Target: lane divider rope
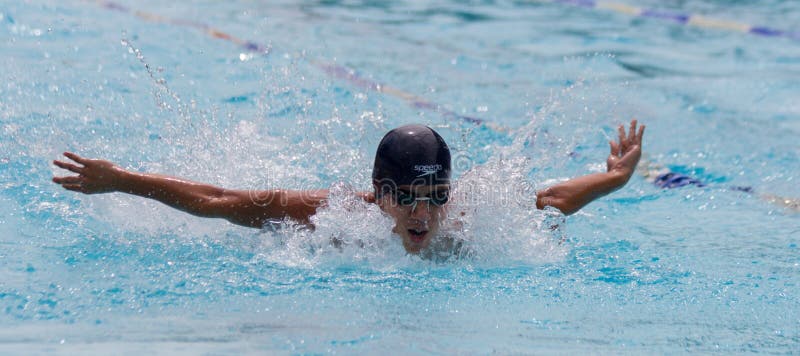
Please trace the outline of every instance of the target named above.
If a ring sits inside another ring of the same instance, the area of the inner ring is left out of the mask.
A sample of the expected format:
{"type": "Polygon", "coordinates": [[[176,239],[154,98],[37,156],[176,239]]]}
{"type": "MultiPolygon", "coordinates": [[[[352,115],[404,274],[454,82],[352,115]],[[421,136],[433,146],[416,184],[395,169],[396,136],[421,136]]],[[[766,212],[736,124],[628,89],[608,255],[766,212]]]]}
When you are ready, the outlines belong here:
{"type": "MultiPolygon", "coordinates": [[[[785,37],[800,41],[800,32],[791,32],[760,26],[752,26],[747,24],[704,17],[700,15],[680,13],[657,9],[646,9],[615,2],[592,0],[530,0],[533,2],[566,4],[589,8],[606,9],[633,16],[663,19],[686,25],[730,30],[768,37],[785,37]]],[[[476,125],[483,125],[500,132],[509,132],[509,128],[483,118],[460,114],[441,105],[409,92],[359,75],[355,70],[338,64],[316,60],[310,60],[311,63],[330,76],[350,83],[358,87],[398,98],[415,108],[439,113],[448,119],[454,119],[476,125]]],[[[132,9],[110,0],[95,0],[94,2],[107,9],[133,15],[147,21],[193,28],[201,31],[214,38],[230,42],[249,52],[265,55],[271,53],[271,47],[254,42],[242,39],[201,22],[163,17],[157,14],[132,9]]]]}
{"type": "Polygon", "coordinates": [[[658,9],[641,8],[622,3],[598,0],[531,0],[531,2],[565,4],[580,7],[608,10],[627,15],[636,17],[653,18],[672,22],[683,25],[698,27],[732,31],[750,34],[763,37],[782,37],[800,41],[800,31],[789,31],[763,26],[759,26],[727,20],[711,18],[702,15],[658,9]]]}
{"type": "MultiPolygon", "coordinates": [[[[403,90],[359,75],[355,70],[338,64],[311,59],[310,62],[329,76],[346,81],[355,86],[365,89],[389,95],[400,99],[417,109],[435,112],[441,114],[447,119],[453,119],[475,125],[484,125],[496,131],[507,132],[509,128],[482,118],[460,114],[412,93],[403,90]]],[[[139,10],[134,10],[110,0],[95,0],[94,2],[107,9],[135,16],[145,21],[193,28],[201,31],[211,37],[230,42],[249,52],[264,55],[268,55],[272,50],[270,46],[266,46],[252,41],[245,40],[200,22],[180,19],[167,18],[160,15],[139,10]]]]}

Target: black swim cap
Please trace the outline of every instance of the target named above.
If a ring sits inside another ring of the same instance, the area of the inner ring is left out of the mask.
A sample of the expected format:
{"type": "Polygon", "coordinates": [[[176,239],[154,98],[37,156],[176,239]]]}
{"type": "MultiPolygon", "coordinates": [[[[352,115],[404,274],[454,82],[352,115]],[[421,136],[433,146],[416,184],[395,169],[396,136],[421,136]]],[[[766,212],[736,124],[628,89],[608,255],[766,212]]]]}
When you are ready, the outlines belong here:
{"type": "Polygon", "coordinates": [[[379,185],[381,190],[390,189],[405,185],[426,185],[449,184],[450,179],[451,159],[449,148],[442,137],[431,128],[421,125],[407,125],[392,130],[385,135],[378,146],[372,176],[374,182],[379,185]]]}

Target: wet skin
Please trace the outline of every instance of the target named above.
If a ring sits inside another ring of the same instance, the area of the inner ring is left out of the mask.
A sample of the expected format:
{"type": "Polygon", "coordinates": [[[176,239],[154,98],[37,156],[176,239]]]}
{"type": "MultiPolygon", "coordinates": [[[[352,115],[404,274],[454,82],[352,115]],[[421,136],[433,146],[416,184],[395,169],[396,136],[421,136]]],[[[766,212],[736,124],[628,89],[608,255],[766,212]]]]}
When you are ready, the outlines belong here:
{"type": "MultiPolygon", "coordinates": [[[[301,224],[312,226],[311,218],[319,208],[325,206],[329,192],[325,190],[294,191],[281,189],[255,190],[228,189],[175,177],[128,171],[109,161],[85,158],[70,152],[64,152],[65,157],[72,161],[53,160],[56,166],[75,173],[71,175],[53,177],[53,182],[60,185],[65,189],[86,194],[121,192],[156,200],[172,207],[200,217],[222,218],[239,225],[256,228],[261,228],[272,221],[289,219],[301,224]]],[[[565,181],[536,192],[535,196],[537,208],[553,207],[568,215],[576,212],[589,203],[624,186],[630,178],[640,158],[644,124],[637,129],[637,121],[632,119],[629,132],[620,124],[618,141],[610,141],[610,154],[607,160],[607,172],[594,173],[565,181]]],[[[448,243],[438,244],[444,240],[435,237],[439,231],[446,216],[447,205],[439,206],[424,200],[416,200],[416,207],[398,204],[391,193],[376,198],[373,193],[362,192],[357,194],[367,201],[377,203],[383,211],[395,220],[393,231],[401,237],[405,250],[412,254],[425,253],[438,249],[440,245],[447,249],[448,243]]],[[[421,198],[441,195],[441,191],[449,189],[448,184],[436,186],[401,186],[397,189],[421,198]]]]}
{"type": "MultiPolygon", "coordinates": [[[[407,252],[415,254],[428,248],[432,240],[438,233],[445,214],[446,205],[440,206],[424,200],[417,201],[416,207],[399,204],[393,194],[385,194],[375,201],[383,211],[394,219],[395,223],[393,231],[401,237],[403,245],[407,252]]],[[[449,185],[425,186],[411,186],[406,185],[397,187],[402,192],[411,193],[420,198],[427,197],[437,194],[441,195],[443,191],[449,191],[449,185]]]]}

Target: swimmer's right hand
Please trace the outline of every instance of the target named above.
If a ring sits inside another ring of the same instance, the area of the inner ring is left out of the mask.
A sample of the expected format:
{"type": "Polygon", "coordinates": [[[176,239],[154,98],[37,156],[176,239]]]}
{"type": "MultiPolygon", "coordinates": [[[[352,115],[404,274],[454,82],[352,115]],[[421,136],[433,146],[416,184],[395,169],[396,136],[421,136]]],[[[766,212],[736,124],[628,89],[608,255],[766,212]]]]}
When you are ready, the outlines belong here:
{"type": "Polygon", "coordinates": [[[70,152],[63,152],[65,156],[76,163],[66,161],[54,160],[53,164],[59,167],[78,174],[78,175],[69,176],[53,177],[53,182],[59,184],[65,189],[88,194],[104,193],[117,191],[122,178],[126,171],[109,161],[96,159],[89,159],[82,157],[70,152]]]}

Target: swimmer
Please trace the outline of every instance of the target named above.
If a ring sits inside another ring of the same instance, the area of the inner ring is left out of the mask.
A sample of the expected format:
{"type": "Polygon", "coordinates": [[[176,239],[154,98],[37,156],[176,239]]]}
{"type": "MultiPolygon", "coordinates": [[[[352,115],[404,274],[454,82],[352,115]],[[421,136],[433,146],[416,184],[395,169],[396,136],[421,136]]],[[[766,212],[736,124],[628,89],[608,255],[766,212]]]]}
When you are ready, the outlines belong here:
{"type": "MultiPolygon", "coordinates": [[[[54,165],[77,174],[52,178],[54,182],[69,190],[88,194],[122,192],[156,200],[169,206],[200,217],[223,218],[235,224],[257,228],[286,219],[305,225],[311,225],[311,218],[319,208],[325,206],[329,190],[294,191],[277,189],[256,191],[228,189],[163,175],[131,172],[105,160],[85,158],[66,151],[64,155],[73,162],[54,160],[54,165]]],[[[400,237],[406,252],[413,254],[440,248],[441,243],[430,244],[438,234],[446,214],[450,193],[451,157],[449,148],[441,136],[431,128],[421,125],[407,125],[392,130],[385,135],[378,146],[372,173],[373,191],[356,193],[365,202],[377,204],[382,211],[394,220],[393,232],[400,237]]],[[[537,208],[554,207],[569,216],[591,202],[624,186],[632,175],[640,159],[644,124],[637,129],[637,120],[631,120],[629,132],[620,124],[618,141],[611,141],[606,172],[590,174],[562,182],[537,192],[535,198],[537,208]]]]}

